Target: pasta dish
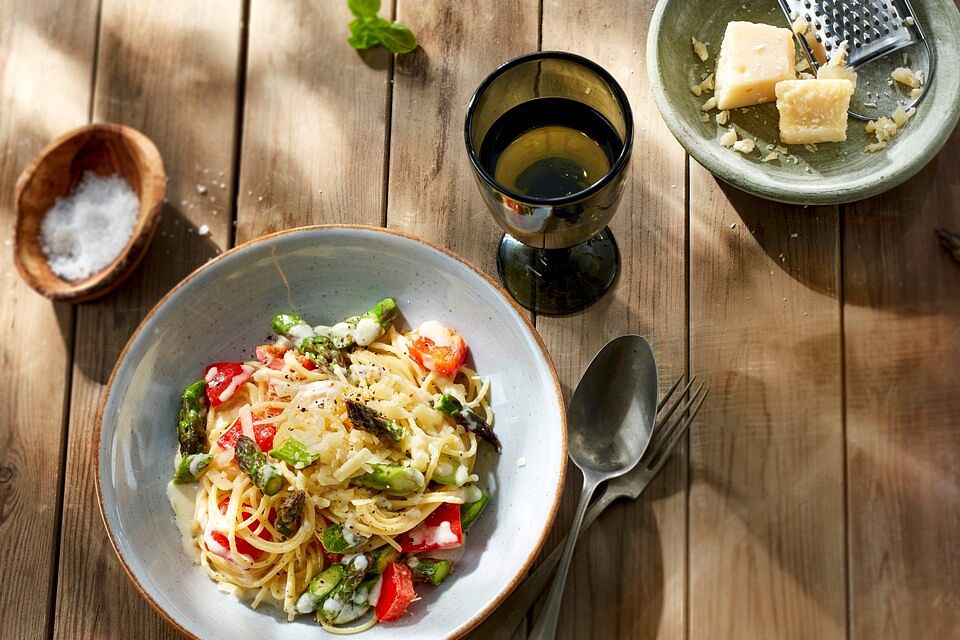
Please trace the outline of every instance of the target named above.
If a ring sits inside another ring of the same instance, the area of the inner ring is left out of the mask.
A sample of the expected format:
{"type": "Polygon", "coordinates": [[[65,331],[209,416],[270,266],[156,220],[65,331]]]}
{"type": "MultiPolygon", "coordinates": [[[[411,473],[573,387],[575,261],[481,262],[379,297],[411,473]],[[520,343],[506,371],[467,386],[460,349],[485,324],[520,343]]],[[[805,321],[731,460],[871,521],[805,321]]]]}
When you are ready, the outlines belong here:
{"type": "Polygon", "coordinates": [[[392,325],[398,309],[389,297],[365,313],[330,326],[311,326],[296,314],[278,313],[270,324],[278,339],[255,348],[256,360],[211,363],[183,393],[177,427],[179,445],[172,484],[196,489],[192,509],[181,526],[191,552],[220,589],[249,600],[253,608],[265,603],[280,607],[291,621],[299,615],[313,615],[329,632],[352,633],[405,616],[416,595],[415,581],[437,586],[454,568],[444,551],[462,546],[465,532],[490,500],[474,470],[480,446],[500,447],[488,401],[489,382],[465,365],[468,345],[456,331],[432,320],[405,334],[392,325]]]}

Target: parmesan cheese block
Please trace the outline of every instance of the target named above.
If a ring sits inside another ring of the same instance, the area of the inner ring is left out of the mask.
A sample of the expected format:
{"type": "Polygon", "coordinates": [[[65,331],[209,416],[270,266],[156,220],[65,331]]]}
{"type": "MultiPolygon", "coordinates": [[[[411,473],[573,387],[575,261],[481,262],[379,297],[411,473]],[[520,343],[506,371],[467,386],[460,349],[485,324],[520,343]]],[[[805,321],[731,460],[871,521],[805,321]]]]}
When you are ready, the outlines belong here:
{"type": "Polygon", "coordinates": [[[779,81],[796,79],[794,42],[791,30],[768,25],[734,21],[728,24],[721,46],[715,78],[717,105],[720,111],[770,102],[776,99],[775,87],[779,81]]]}
{"type": "Polygon", "coordinates": [[[853,90],[852,83],[845,79],[784,80],[776,85],[777,107],[780,115],[779,119],[780,137],[785,144],[814,144],[822,142],[837,142],[846,140],[847,114],[853,90]]]}

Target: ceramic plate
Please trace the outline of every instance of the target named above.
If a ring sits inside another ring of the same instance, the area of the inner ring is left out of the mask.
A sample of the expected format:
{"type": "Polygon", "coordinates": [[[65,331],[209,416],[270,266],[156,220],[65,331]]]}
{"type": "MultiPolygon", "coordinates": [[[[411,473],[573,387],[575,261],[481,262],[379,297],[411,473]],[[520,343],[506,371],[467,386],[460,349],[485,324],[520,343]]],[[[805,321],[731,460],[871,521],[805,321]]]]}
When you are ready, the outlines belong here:
{"type": "MultiPolygon", "coordinates": [[[[912,4],[932,48],[937,67],[927,92],[910,123],[879,153],[865,153],[865,146],[876,139],[865,134],[863,122],[849,118],[846,142],[819,144],[816,151],[792,144],[789,149],[799,162],[760,162],[771,146],[780,145],[777,109],[773,103],[731,112],[731,122],[739,132],[756,139],[758,150],[747,156],[721,146],[718,139],[727,130],[714,122],[715,110],[710,112],[710,122],[702,123],[700,107],[713,93],[695,97],[688,87],[699,82],[704,73],[713,72],[727,22],[742,20],[789,27],[776,0],[744,2],[740,0],[660,0],[653,15],[647,46],[648,72],[655,100],[667,126],[690,155],[717,177],[755,195],[778,201],[801,204],[831,204],[855,201],[888,190],[908,179],[928,163],[948,139],[960,115],[960,69],[952,62],[960,56],[960,16],[952,0],[914,0],[912,4]],[[690,42],[693,37],[709,44],[710,58],[704,63],[694,56],[690,42]]],[[[881,90],[900,91],[885,84],[889,71],[903,64],[900,52],[886,62],[881,84],[881,90]]]]}
{"type": "Polygon", "coordinates": [[[482,484],[492,490],[491,504],[472,528],[453,577],[436,589],[420,588],[422,599],[411,607],[412,614],[395,623],[378,625],[362,635],[367,640],[459,637],[491,611],[518,582],[535,557],[554,518],[562,489],[566,457],[566,436],[563,403],[555,372],[541,341],[527,319],[496,284],[453,254],[413,238],[377,228],[331,226],[303,228],[268,236],[234,249],[201,268],[170,292],[147,316],[127,345],[114,370],[99,413],[98,490],[103,519],[120,560],[142,594],[180,631],[197,638],[280,638],[298,640],[332,637],[307,615],[292,623],[270,606],[255,611],[219,590],[183,548],[165,492],[176,447],[175,421],[180,393],[209,362],[253,358],[252,347],[265,341],[273,313],[285,309],[326,325],[356,313],[389,294],[397,300],[406,327],[434,318],[455,327],[467,340],[475,369],[492,380],[491,402],[504,453],[500,456],[482,446],[478,466],[482,484]]]}

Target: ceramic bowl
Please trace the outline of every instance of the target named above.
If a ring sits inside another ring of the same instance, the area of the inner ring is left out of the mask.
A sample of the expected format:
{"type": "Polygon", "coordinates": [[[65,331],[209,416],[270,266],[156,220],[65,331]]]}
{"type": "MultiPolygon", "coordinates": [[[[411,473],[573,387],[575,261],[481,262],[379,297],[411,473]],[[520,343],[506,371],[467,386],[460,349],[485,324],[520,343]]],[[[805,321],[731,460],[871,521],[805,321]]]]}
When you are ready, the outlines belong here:
{"type": "MultiPolygon", "coordinates": [[[[960,56],[960,16],[952,0],[916,0],[912,3],[937,62],[929,88],[910,123],[879,153],[865,153],[865,146],[876,139],[866,135],[863,122],[849,118],[847,142],[819,144],[815,152],[800,145],[789,145],[790,152],[798,158],[798,162],[760,162],[769,145],[780,145],[777,109],[773,103],[731,112],[731,124],[756,139],[759,150],[747,156],[721,146],[718,140],[727,128],[716,125],[712,110],[710,122],[701,122],[701,106],[711,94],[695,97],[688,87],[699,82],[703,73],[713,72],[726,24],[730,21],[743,20],[789,27],[776,0],[745,3],[741,0],[660,0],[654,12],[647,45],[648,70],[652,91],[661,114],[669,129],[692,157],[719,178],[743,190],[768,199],[797,204],[833,204],[858,200],[888,190],[908,179],[928,163],[948,139],[960,115],[960,69],[951,63],[960,56]],[[692,37],[709,44],[710,58],[704,63],[692,54],[692,37]]],[[[888,70],[902,65],[900,54],[892,54],[888,70]]]]}
{"type": "Polygon", "coordinates": [[[281,309],[327,324],[357,313],[388,294],[398,300],[402,325],[415,326],[428,319],[443,320],[466,337],[475,369],[492,380],[491,401],[503,455],[482,446],[478,467],[482,482],[493,493],[490,506],[473,526],[452,578],[437,588],[420,588],[422,598],[401,621],[376,626],[362,635],[367,640],[459,637],[482,620],[514,587],[532,563],[554,519],[562,489],[566,458],[565,417],[561,392],[549,356],[527,317],[492,280],[452,253],[409,236],[377,228],[332,226],[302,228],[268,236],[231,250],[196,271],[172,290],[147,316],[126,346],[111,376],[99,414],[98,479],[99,504],[112,543],[126,571],[142,594],[179,630],[194,638],[275,638],[313,640],[328,634],[307,615],[290,624],[277,609],[265,606],[257,610],[220,591],[184,549],[165,490],[172,473],[179,394],[209,362],[253,358],[252,349],[270,333],[270,318],[281,309]]]}

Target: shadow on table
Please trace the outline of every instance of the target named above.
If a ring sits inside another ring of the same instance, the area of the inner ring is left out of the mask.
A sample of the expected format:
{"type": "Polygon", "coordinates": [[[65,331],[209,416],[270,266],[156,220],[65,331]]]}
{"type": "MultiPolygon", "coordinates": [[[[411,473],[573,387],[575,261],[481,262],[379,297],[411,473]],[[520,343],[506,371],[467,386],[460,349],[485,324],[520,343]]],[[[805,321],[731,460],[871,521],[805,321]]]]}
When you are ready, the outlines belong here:
{"type": "MultiPolygon", "coordinates": [[[[904,185],[869,199],[836,207],[804,207],[766,201],[741,191],[718,180],[718,184],[758,244],[770,258],[771,270],[775,267],[814,291],[837,299],[842,289],[844,304],[868,307],[878,306],[877,291],[883,288],[888,297],[891,291],[890,281],[895,281],[902,296],[883,300],[884,308],[899,315],[913,316],[939,314],[942,310],[930,287],[923,286],[933,278],[940,278],[955,265],[945,259],[934,232],[936,226],[958,225],[956,216],[946,203],[955,202],[960,193],[956,170],[957,154],[949,144],[934,160],[904,185]],[[843,273],[839,269],[842,241],[843,273]],[[875,281],[881,273],[887,282],[875,281]]],[[[731,234],[726,241],[728,251],[736,251],[737,238],[731,234]]],[[[960,139],[960,133],[954,133],[954,140],[960,139]]]]}

